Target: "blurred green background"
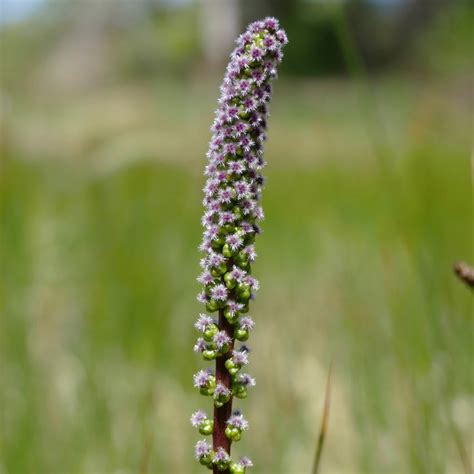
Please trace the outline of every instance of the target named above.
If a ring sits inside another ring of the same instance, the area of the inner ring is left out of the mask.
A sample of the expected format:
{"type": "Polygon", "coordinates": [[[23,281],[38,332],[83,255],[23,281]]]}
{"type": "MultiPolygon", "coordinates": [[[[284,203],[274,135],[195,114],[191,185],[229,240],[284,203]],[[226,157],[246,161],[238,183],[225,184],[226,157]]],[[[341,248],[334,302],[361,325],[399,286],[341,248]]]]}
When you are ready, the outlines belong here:
{"type": "Polygon", "coordinates": [[[248,21],[270,14],[278,15],[290,38],[271,110],[264,203],[266,216],[255,273],[263,285],[250,313],[258,323],[251,339],[251,371],[258,384],[242,406],[252,427],[234,451],[254,458],[254,473],[310,473],[320,424],[326,377],[332,360],[333,379],[329,428],[320,473],[466,473],[471,469],[474,425],[472,295],[452,274],[452,263],[462,258],[473,263],[471,170],[473,9],[468,2],[427,0],[317,1],[2,0],[0,30],[1,57],[0,242],[0,474],[202,473],[193,459],[193,445],[199,437],[188,422],[191,412],[211,404],[192,388],[192,373],[204,365],[192,351],[195,319],[202,309],[195,299],[198,287],[202,173],[219,86],[232,41],[248,21]]]}

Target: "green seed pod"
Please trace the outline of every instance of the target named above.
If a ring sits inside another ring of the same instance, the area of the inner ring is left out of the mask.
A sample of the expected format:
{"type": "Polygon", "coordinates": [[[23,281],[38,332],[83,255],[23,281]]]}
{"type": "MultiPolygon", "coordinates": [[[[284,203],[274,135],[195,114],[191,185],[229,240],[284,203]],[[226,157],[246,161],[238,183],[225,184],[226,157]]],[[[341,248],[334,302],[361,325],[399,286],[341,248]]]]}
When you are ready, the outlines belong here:
{"type": "Polygon", "coordinates": [[[211,342],[219,330],[219,328],[214,324],[209,324],[206,329],[203,333],[203,337],[207,342],[211,342]]]}
{"type": "Polygon", "coordinates": [[[236,216],[236,220],[241,220],[243,216],[242,213],[241,209],[237,206],[234,206],[232,210],[233,214],[236,216]]]}
{"type": "Polygon", "coordinates": [[[247,391],[246,387],[242,386],[240,386],[235,394],[236,397],[240,399],[245,399],[247,396],[247,391]]]}
{"type": "Polygon", "coordinates": [[[234,331],[234,338],[242,342],[247,341],[249,337],[249,333],[248,330],[245,330],[240,328],[236,328],[234,331]]]}
{"type": "Polygon", "coordinates": [[[224,257],[228,258],[232,257],[233,253],[229,245],[229,244],[225,243],[222,249],[222,253],[224,256],[224,257]]]}
{"type": "Polygon", "coordinates": [[[234,427],[231,431],[231,439],[234,441],[240,441],[241,437],[241,432],[239,429],[235,428],[234,427]]]}
{"type": "Polygon", "coordinates": [[[225,366],[230,374],[233,375],[234,375],[239,371],[241,367],[235,365],[232,359],[227,359],[225,363],[225,366]]]}
{"type": "Polygon", "coordinates": [[[231,324],[234,325],[237,323],[238,319],[238,315],[234,315],[233,317],[231,316],[226,317],[227,321],[231,324]]]}
{"type": "Polygon", "coordinates": [[[227,320],[230,324],[235,324],[238,320],[239,314],[237,311],[233,316],[231,312],[227,308],[224,312],[224,315],[227,320]]]}
{"type": "Polygon", "coordinates": [[[234,258],[235,263],[241,268],[245,270],[248,268],[249,264],[248,258],[246,254],[241,252],[239,252],[234,258]]]}
{"type": "Polygon", "coordinates": [[[216,241],[213,241],[211,244],[212,249],[216,251],[218,251],[222,248],[222,244],[220,244],[216,241]]]}
{"type": "Polygon", "coordinates": [[[233,474],[245,474],[245,467],[240,464],[234,463],[233,462],[230,466],[230,473],[233,474]]]}
{"type": "Polygon", "coordinates": [[[224,244],[224,241],[222,239],[218,239],[211,242],[211,247],[215,250],[220,250],[224,244]]]}
{"type": "Polygon", "coordinates": [[[232,274],[231,272],[227,272],[224,276],[224,280],[228,289],[232,289],[236,287],[237,283],[237,281],[232,278],[232,274]]]}
{"type": "Polygon", "coordinates": [[[215,278],[218,278],[220,275],[219,271],[217,270],[219,269],[213,268],[210,271],[211,275],[215,278]]]}
{"type": "Polygon", "coordinates": [[[206,307],[207,311],[211,312],[211,313],[216,311],[220,308],[215,300],[210,300],[206,305],[206,307]]]}
{"type": "Polygon", "coordinates": [[[255,234],[253,233],[249,233],[245,235],[244,240],[244,244],[247,245],[251,244],[255,242],[255,234]]]}
{"type": "Polygon", "coordinates": [[[217,267],[217,271],[218,270],[220,275],[222,275],[226,273],[227,271],[227,264],[224,262],[217,267]]]}
{"type": "Polygon", "coordinates": [[[227,426],[225,430],[225,434],[227,438],[232,439],[232,428],[229,426],[227,426]]]}
{"type": "Polygon", "coordinates": [[[222,229],[227,234],[236,232],[235,231],[235,227],[231,224],[225,224],[222,229]]]}
{"type": "Polygon", "coordinates": [[[237,374],[240,369],[239,367],[234,367],[229,369],[228,368],[228,372],[232,375],[233,375],[233,376],[237,374]]]}
{"type": "Polygon", "coordinates": [[[212,453],[201,457],[199,460],[200,464],[212,468],[212,461],[213,455],[212,453]]]}
{"type": "Polygon", "coordinates": [[[214,402],[217,407],[221,407],[222,406],[230,400],[231,395],[232,391],[227,391],[225,394],[221,393],[217,394],[215,391],[213,395],[214,402]]]}
{"type": "Polygon", "coordinates": [[[230,348],[229,344],[224,344],[226,345],[223,345],[219,352],[220,355],[224,355],[228,353],[230,348]]]}
{"type": "Polygon", "coordinates": [[[245,290],[237,295],[237,299],[241,302],[247,302],[250,298],[251,294],[250,290],[245,290]]]}
{"type": "Polygon", "coordinates": [[[236,288],[237,294],[243,293],[247,291],[250,291],[250,287],[248,284],[244,283],[239,283],[236,288]]]}
{"type": "Polygon", "coordinates": [[[245,261],[248,261],[248,257],[246,253],[242,251],[241,251],[239,252],[238,252],[234,259],[236,263],[240,263],[239,264],[245,261]]]}
{"type": "Polygon", "coordinates": [[[219,461],[216,466],[219,469],[217,470],[223,471],[229,468],[230,461],[219,461]]]}
{"type": "Polygon", "coordinates": [[[248,301],[244,306],[244,307],[240,309],[240,312],[245,314],[249,312],[249,306],[248,301]]]}
{"type": "Polygon", "coordinates": [[[209,435],[213,433],[213,421],[208,419],[209,420],[206,420],[201,424],[199,428],[199,432],[204,435],[209,435]]]}
{"type": "Polygon", "coordinates": [[[214,360],[218,356],[218,352],[215,350],[204,350],[202,353],[203,358],[206,360],[214,360]]]}
{"type": "Polygon", "coordinates": [[[214,391],[213,387],[212,389],[208,387],[203,387],[201,388],[200,389],[200,394],[204,395],[205,396],[212,396],[214,392],[214,391]]]}

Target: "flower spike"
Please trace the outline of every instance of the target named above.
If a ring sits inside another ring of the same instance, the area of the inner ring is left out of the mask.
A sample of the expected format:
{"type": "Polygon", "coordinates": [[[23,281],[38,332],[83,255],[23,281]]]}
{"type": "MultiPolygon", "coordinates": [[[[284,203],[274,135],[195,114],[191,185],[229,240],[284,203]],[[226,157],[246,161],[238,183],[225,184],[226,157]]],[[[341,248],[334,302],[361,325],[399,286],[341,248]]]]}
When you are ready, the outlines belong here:
{"type": "Polygon", "coordinates": [[[207,155],[208,161],[204,173],[207,180],[203,190],[204,213],[201,221],[204,228],[202,241],[198,248],[204,255],[200,262],[201,272],[197,279],[203,287],[197,298],[206,308],[206,314],[200,314],[195,326],[200,334],[193,348],[204,360],[216,360],[215,374],[208,370],[201,370],[194,375],[194,384],[202,395],[213,397],[214,415],[212,420],[200,409],[191,416],[191,423],[201,434],[213,436],[213,447],[203,439],[196,444],[196,460],[215,472],[242,474],[253,465],[249,458],[244,457],[237,461],[232,460],[230,453],[231,442],[240,440],[243,431],[248,429],[249,424],[240,411],[232,413],[232,398],[246,398],[248,388],[255,385],[255,378],[240,372],[249,361],[249,349],[245,346],[235,347],[236,341],[246,342],[255,323],[248,314],[250,304],[259,288],[259,281],[252,276],[252,265],[256,259],[255,238],[262,232],[258,224],[265,218],[260,202],[264,182],[262,170],[265,165],[263,147],[266,137],[268,109],[272,91],[271,84],[276,77],[277,68],[282,59],[282,50],[288,40],[277,19],[269,17],[250,24],[247,29],[237,40],[220,89],[221,95],[211,130],[213,134],[207,155]]]}

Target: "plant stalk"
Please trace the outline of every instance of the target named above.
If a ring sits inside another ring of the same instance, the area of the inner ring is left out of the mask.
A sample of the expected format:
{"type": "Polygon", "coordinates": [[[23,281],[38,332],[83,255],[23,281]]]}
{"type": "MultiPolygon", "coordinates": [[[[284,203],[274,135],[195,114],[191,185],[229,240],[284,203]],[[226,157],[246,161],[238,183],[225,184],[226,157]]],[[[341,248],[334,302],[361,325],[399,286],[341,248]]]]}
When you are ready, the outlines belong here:
{"type": "MultiPolygon", "coordinates": [[[[230,400],[221,407],[214,406],[214,417],[213,448],[215,452],[221,446],[230,456],[231,440],[225,435],[226,423],[232,413],[232,395],[230,400]]],[[[220,308],[218,321],[220,330],[225,330],[232,341],[228,353],[216,359],[216,382],[222,384],[231,390],[232,379],[231,375],[225,366],[225,361],[229,358],[234,346],[233,331],[233,327],[227,320],[224,315],[224,310],[220,308]]],[[[214,466],[212,474],[229,474],[230,470],[220,471],[214,466]]]]}

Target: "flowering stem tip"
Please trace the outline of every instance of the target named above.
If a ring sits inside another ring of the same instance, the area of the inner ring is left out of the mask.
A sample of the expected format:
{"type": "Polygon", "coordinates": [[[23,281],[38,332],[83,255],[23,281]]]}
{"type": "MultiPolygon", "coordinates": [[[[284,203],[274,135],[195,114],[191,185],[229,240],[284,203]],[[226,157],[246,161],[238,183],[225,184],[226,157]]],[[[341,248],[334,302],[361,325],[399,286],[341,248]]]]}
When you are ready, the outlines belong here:
{"type": "Polygon", "coordinates": [[[196,329],[201,333],[193,349],[208,361],[215,360],[215,372],[201,369],[194,377],[194,384],[201,394],[212,398],[214,406],[213,419],[209,418],[204,411],[196,411],[191,418],[191,423],[203,435],[212,435],[212,446],[205,440],[197,441],[195,453],[196,459],[215,473],[243,473],[253,464],[246,456],[235,462],[231,457],[231,443],[239,440],[250,424],[239,411],[232,412],[232,398],[246,399],[248,388],[255,385],[255,379],[240,371],[249,361],[249,348],[241,343],[247,341],[255,323],[248,314],[250,303],[259,287],[259,283],[252,275],[251,267],[256,258],[254,239],[261,231],[259,225],[264,216],[259,202],[263,186],[262,170],[264,166],[263,152],[272,81],[276,78],[276,69],[282,58],[282,49],[288,39],[274,17],[251,23],[246,31],[236,40],[237,45],[231,55],[222,86],[218,109],[211,130],[213,135],[207,156],[208,162],[204,173],[207,179],[204,189],[203,239],[199,249],[205,254],[201,261],[202,272],[197,279],[204,286],[197,299],[206,306],[206,312],[215,315],[201,314],[195,324],[196,329]]]}

